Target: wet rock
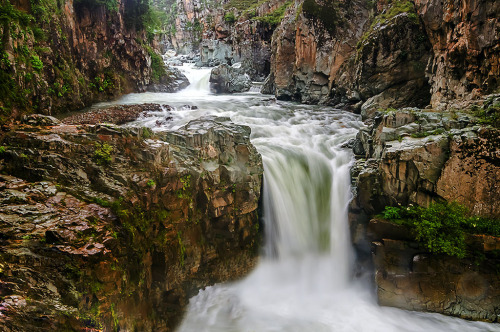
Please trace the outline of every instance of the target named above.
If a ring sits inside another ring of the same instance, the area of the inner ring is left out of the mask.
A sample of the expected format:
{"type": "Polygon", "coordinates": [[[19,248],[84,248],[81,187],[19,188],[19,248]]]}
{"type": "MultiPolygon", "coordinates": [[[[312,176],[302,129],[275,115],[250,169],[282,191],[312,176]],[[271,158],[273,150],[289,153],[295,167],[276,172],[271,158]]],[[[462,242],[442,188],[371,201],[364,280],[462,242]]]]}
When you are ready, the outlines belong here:
{"type": "Polygon", "coordinates": [[[141,104],[139,105],[121,105],[113,106],[102,109],[94,110],[83,112],[63,118],[61,121],[66,124],[76,125],[77,124],[89,124],[93,125],[103,123],[115,124],[119,125],[134,121],[139,117],[145,115],[149,112],[167,112],[170,110],[170,106],[166,105],[152,104],[141,104]]]}
{"type": "Polygon", "coordinates": [[[160,77],[159,82],[152,84],[147,87],[147,91],[152,92],[165,92],[170,93],[177,92],[185,88],[190,84],[186,76],[177,68],[169,67],[167,71],[167,75],[160,77]]]}
{"type": "Polygon", "coordinates": [[[408,310],[435,312],[468,319],[498,322],[497,307],[500,302],[500,282],[497,273],[500,262],[492,249],[500,246],[500,238],[471,235],[468,239],[469,245],[475,246],[477,251],[475,255],[481,254],[484,259],[470,258],[461,259],[444,255],[431,254],[426,249],[411,241],[401,226],[373,219],[370,223],[370,235],[373,240],[373,259],[375,267],[375,281],[377,288],[378,301],[382,305],[392,306],[408,310]],[[488,247],[487,242],[495,245],[488,247]]]}
{"type": "Polygon", "coordinates": [[[210,80],[210,89],[213,93],[220,94],[227,93],[244,92],[249,91],[251,86],[251,82],[250,77],[239,69],[224,64],[212,69],[210,80]]]}
{"type": "MultiPolygon", "coordinates": [[[[256,263],[258,236],[258,220],[257,211],[263,171],[261,157],[249,142],[250,128],[233,125],[227,118],[208,118],[191,122],[176,132],[152,132],[139,128],[122,128],[115,125],[80,125],[98,114],[94,113],[71,120],[51,128],[23,125],[5,134],[3,143],[9,148],[0,157],[1,172],[0,182],[0,329],[7,331],[50,329],[61,330],[70,326],[73,330],[94,329],[138,329],[142,331],[170,331],[178,321],[189,299],[201,288],[219,282],[233,280],[246,274],[256,263]]],[[[145,105],[155,110],[159,105],[145,105]]]]}

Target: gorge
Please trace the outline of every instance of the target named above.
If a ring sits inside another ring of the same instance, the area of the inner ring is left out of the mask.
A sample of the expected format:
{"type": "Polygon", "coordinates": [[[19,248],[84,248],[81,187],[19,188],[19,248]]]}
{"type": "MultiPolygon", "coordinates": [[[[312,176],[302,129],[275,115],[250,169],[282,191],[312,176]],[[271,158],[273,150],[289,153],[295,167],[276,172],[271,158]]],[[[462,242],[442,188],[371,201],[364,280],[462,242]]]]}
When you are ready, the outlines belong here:
{"type": "Polygon", "coordinates": [[[259,1],[162,0],[148,1],[5,1],[1,2],[2,61],[0,163],[0,329],[7,331],[429,331],[499,331],[500,299],[500,173],[499,96],[500,6],[494,1],[339,1],[335,0],[259,1]]]}

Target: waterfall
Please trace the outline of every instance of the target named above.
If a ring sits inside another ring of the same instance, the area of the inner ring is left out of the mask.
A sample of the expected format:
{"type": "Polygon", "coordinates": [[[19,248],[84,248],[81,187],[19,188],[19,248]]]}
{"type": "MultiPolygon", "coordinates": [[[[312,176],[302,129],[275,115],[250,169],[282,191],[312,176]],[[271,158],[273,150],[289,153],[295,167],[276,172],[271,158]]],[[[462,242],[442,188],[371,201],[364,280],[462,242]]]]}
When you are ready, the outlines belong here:
{"type": "Polygon", "coordinates": [[[189,79],[190,85],[180,93],[196,94],[194,95],[205,94],[210,94],[209,83],[211,68],[199,68],[195,67],[193,63],[184,63],[182,67],[180,67],[181,72],[189,79]]]}
{"type": "MultiPolygon", "coordinates": [[[[213,95],[195,89],[173,94],[148,93],[127,95],[117,103],[133,104],[146,102],[172,105],[174,110],[168,112],[169,121],[165,121],[163,129],[175,129],[191,120],[207,115],[230,117],[234,122],[250,126],[252,130],[251,141],[262,155],[264,164],[264,218],[266,243],[258,265],[248,277],[237,282],[207,287],[191,300],[185,317],[177,332],[363,332],[498,331],[498,325],[467,321],[435,314],[418,313],[378,306],[370,283],[352,277],[352,263],[354,259],[347,222],[347,207],[351,197],[349,169],[352,161],[352,154],[341,147],[349,140],[355,137],[362,124],[358,116],[323,106],[298,105],[290,103],[274,103],[267,97],[253,93],[234,95],[213,95]],[[189,102],[199,108],[183,108],[189,102]]],[[[166,114],[160,113],[138,119],[132,126],[155,126],[156,121],[165,118],[166,114]]],[[[186,73],[200,80],[210,71],[205,69],[188,68],[186,73]]]]}

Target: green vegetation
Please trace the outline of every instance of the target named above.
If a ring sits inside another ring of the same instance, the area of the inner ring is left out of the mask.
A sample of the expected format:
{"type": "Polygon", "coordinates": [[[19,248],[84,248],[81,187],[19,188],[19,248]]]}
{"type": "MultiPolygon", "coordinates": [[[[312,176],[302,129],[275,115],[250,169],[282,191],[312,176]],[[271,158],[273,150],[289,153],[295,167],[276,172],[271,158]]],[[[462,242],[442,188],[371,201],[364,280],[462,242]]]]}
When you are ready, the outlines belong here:
{"type": "Polygon", "coordinates": [[[114,82],[111,74],[107,73],[103,74],[104,77],[98,76],[94,77],[93,81],[89,83],[89,87],[93,88],[95,90],[100,93],[102,92],[106,92],[111,93],[111,92],[114,87],[114,82]]]}
{"type": "Polygon", "coordinates": [[[146,185],[150,187],[154,187],[156,184],[156,183],[153,179],[149,179],[146,184],[146,185]]]}
{"type": "Polygon", "coordinates": [[[246,10],[250,7],[254,7],[262,1],[256,0],[230,0],[225,4],[224,8],[228,9],[231,8],[235,8],[240,11],[246,10]]]}
{"type": "Polygon", "coordinates": [[[419,132],[411,134],[411,137],[416,138],[422,138],[427,137],[433,135],[438,135],[442,134],[447,131],[446,130],[442,128],[439,128],[433,131],[429,131],[419,132]]]}
{"type": "Polygon", "coordinates": [[[332,34],[335,32],[336,26],[341,23],[340,5],[338,0],[325,0],[322,4],[318,4],[315,0],[305,0],[302,6],[302,11],[305,17],[310,19],[314,19],[322,24],[328,32],[332,34]]]}
{"type": "Polygon", "coordinates": [[[90,9],[93,9],[97,7],[104,6],[105,6],[108,11],[114,12],[118,11],[118,1],[116,0],[75,0],[74,3],[76,7],[80,6],[84,6],[90,9]]]}
{"type": "Polygon", "coordinates": [[[227,12],[224,17],[224,21],[230,24],[233,24],[236,20],[236,18],[233,12],[227,12]]]}
{"type": "Polygon", "coordinates": [[[106,143],[96,143],[95,146],[96,150],[94,152],[94,159],[98,165],[107,165],[111,163],[112,159],[111,155],[113,151],[113,147],[110,145],[106,143]]]}
{"type": "Polygon", "coordinates": [[[165,68],[165,66],[162,57],[155,52],[149,45],[143,45],[146,49],[151,57],[151,61],[152,77],[153,81],[156,83],[160,82],[161,79],[168,74],[165,68]]]}
{"type": "Polygon", "coordinates": [[[425,245],[431,252],[438,253],[442,253],[460,258],[464,258],[467,253],[465,241],[465,233],[480,234],[486,234],[496,236],[500,236],[500,221],[481,217],[467,217],[468,213],[467,208],[455,202],[450,203],[444,202],[432,204],[427,208],[417,206],[399,207],[386,207],[382,214],[383,218],[390,220],[398,224],[408,226],[413,230],[416,239],[425,245]]]}
{"type": "Polygon", "coordinates": [[[181,267],[183,267],[186,253],[186,249],[184,244],[183,243],[182,238],[182,234],[180,231],[177,233],[177,237],[179,246],[179,260],[181,267]]]}
{"type": "Polygon", "coordinates": [[[370,36],[373,32],[376,26],[388,24],[388,22],[396,16],[402,13],[408,13],[408,16],[413,24],[419,24],[419,19],[414,6],[414,2],[407,0],[389,0],[388,8],[382,12],[374,18],[370,27],[366,33],[362,36],[357,45],[358,50],[361,50],[370,36]]]}
{"type": "Polygon", "coordinates": [[[272,12],[264,16],[255,17],[255,21],[256,20],[266,23],[271,27],[274,28],[280,24],[283,19],[286,10],[292,3],[292,1],[287,1],[281,6],[272,12]]]}
{"type": "Polygon", "coordinates": [[[485,105],[481,107],[476,106],[472,108],[472,114],[476,117],[479,124],[485,125],[489,125],[495,128],[500,128],[500,102],[487,101],[485,105]]]}
{"type": "Polygon", "coordinates": [[[189,191],[189,190],[191,186],[191,176],[192,175],[189,174],[185,175],[180,178],[180,182],[181,182],[183,187],[179,190],[176,193],[177,197],[179,198],[188,199],[192,199],[191,194],[189,191]]]}

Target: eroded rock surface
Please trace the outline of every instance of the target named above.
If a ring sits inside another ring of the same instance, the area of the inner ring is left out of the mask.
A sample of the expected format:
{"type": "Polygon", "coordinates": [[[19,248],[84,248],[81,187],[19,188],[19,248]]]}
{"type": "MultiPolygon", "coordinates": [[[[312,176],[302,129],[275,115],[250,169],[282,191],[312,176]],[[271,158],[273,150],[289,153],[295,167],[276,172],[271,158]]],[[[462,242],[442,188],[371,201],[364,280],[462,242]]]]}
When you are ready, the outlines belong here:
{"type": "MultiPolygon", "coordinates": [[[[260,156],[249,142],[250,128],[234,125],[226,118],[212,118],[191,122],[177,132],[153,132],[145,129],[125,129],[112,125],[64,125],[55,120],[45,121],[45,126],[21,124],[4,135],[0,163],[0,281],[1,285],[0,324],[1,331],[27,331],[35,329],[74,330],[88,329],[158,331],[169,331],[181,317],[182,309],[198,289],[213,283],[236,279],[246,274],[255,264],[258,228],[257,211],[263,169],[260,156]]],[[[31,124],[40,123],[43,117],[39,117],[31,124]]]]}
{"type": "Polygon", "coordinates": [[[410,205],[428,206],[432,202],[443,200],[451,202],[455,201],[467,207],[471,214],[500,220],[499,204],[500,198],[500,133],[497,128],[479,125],[476,117],[466,112],[445,113],[414,109],[404,109],[378,115],[370,125],[360,130],[356,140],[350,145],[359,157],[352,170],[356,193],[350,209],[351,229],[354,243],[361,260],[372,261],[375,271],[375,279],[379,304],[413,310],[437,312],[469,319],[498,322],[500,300],[498,275],[500,266],[499,253],[500,239],[492,236],[478,235],[468,235],[465,242],[472,254],[463,259],[429,252],[425,246],[415,241],[416,235],[409,228],[378,219],[368,220],[374,215],[381,212],[385,206],[410,205]]]}
{"type": "Polygon", "coordinates": [[[373,245],[375,272],[378,300],[381,305],[393,306],[409,310],[437,312],[467,319],[499,322],[500,280],[498,276],[500,269],[500,261],[498,254],[500,247],[500,238],[491,236],[479,235],[470,235],[467,240],[469,246],[475,250],[474,258],[459,259],[445,255],[432,254],[410,238],[411,230],[404,227],[386,221],[374,219],[369,223],[369,232],[373,245]]]}
{"type": "Polygon", "coordinates": [[[224,64],[212,69],[210,77],[210,90],[217,94],[227,93],[244,92],[249,91],[252,83],[249,76],[242,71],[238,68],[231,67],[226,64],[224,64]]]}

